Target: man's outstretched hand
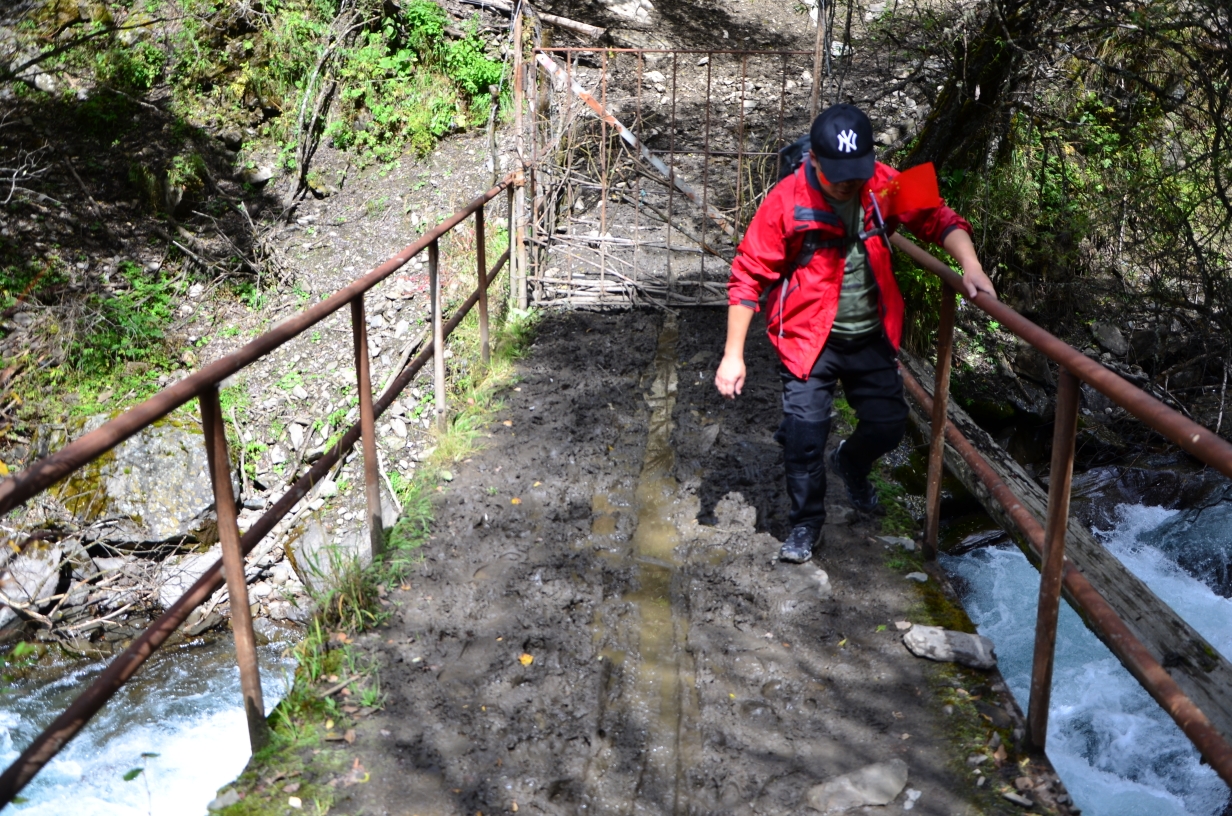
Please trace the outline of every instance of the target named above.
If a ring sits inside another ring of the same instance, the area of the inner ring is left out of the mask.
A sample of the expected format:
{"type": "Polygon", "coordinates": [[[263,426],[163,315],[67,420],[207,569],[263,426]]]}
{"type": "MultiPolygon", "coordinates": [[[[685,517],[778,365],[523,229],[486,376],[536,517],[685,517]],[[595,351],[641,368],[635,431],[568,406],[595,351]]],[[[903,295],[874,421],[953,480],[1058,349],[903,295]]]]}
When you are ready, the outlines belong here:
{"type": "Polygon", "coordinates": [[[715,375],[715,385],[721,395],[727,399],[733,399],[742,392],[746,377],[746,367],[743,359],[730,355],[725,355],[722,360],[715,375]]]}

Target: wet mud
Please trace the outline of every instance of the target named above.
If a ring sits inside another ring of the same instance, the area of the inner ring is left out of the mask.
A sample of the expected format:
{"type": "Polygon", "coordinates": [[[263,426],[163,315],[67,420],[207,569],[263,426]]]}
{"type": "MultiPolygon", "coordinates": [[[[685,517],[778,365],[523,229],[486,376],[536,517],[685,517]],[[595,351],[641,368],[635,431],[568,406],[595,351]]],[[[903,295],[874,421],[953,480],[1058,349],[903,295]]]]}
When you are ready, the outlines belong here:
{"type": "MultiPolygon", "coordinates": [[[[907,790],[883,810],[949,815],[1017,811],[995,794],[980,796],[966,758],[992,734],[987,713],[964,732],[944,710],[937,666],[909,656],[894,623],[921,615],[921,589],[889,564],[874,521],[856,518],[832,476],[824,547],[811,563],[795,566],[774,560],[786,524],[781,452],[771,438],[779,420],[778,381],[771,349],[760,334],[750,340],[748,388],[733,404],[721,401],[711,384],[725,329],[722,311],[699,310],[680,313],[559,313],[545,317],[532,350],[479,452],[457,466],[440,496],[434,533],[408,586],[390,595],[399,608],[391,623],[365,642],[380,665],[386,707],[356,724],[356,741],[346,748],[370,772],[369,782],[341,790],[333,812],[376,814],[779,814],[812,812],[804,802],[809,788],[870,763],[902,758],[910,768],[907,790]]],[[[984,704],[995,717],[1009,721],[992,694],[984,704]]]]}

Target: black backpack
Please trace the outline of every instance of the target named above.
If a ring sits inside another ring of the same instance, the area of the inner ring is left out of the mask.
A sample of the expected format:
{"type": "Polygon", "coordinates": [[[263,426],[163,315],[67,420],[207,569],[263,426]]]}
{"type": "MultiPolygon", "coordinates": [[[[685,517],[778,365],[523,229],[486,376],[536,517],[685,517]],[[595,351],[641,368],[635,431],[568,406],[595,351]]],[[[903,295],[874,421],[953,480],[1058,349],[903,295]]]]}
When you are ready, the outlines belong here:
{"type": "Polygon", "coordinates": [[[790,144],[778,150],[778,170],[776,182],[781,181],[796,171],[806,158],[810,149],[810,135],[806,133],[790,144]]]}

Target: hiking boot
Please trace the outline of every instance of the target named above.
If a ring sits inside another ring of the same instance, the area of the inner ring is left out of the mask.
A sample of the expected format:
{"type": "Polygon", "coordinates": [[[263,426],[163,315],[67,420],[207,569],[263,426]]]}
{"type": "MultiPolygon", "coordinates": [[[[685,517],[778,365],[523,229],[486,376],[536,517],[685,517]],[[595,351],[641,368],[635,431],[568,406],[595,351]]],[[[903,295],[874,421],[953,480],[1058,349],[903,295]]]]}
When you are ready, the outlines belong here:
{"type": "Polygon", "coordinates": [[[780,549],[779,558],[783,561],[793,563],[804,563],[811,559],[814,548],[818,542],[820,537],[818,532],[810,527],[801,525],[793,528],[780,549]]]}
{"type": "Polygon", "coordinates": [[[860,477],[853,474],[843,461],[842,452],[846,439],[834,448],[829,458],[830,467],[841,477],[853,506],[860,512],[872,514],[878,509],[878,499],[875,489],[867,476],[860,477]]]}

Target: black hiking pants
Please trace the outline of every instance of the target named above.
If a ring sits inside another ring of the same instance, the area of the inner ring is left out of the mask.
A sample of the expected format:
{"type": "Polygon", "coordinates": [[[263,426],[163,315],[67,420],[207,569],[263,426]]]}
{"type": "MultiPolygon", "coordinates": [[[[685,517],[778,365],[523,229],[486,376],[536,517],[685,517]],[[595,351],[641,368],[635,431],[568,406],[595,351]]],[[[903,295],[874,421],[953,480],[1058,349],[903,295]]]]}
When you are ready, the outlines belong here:
{"type": "Polygon", "coordinates": [[[878,458],[896,447],[904,436],[908,414],[902,379],[894,349],[884,334],[878,334],[852,341],[830,337],[805,381],[779,365],[783,388],[783,420],[775,439],[783,445],[787,489],[791,506],[789,519],[793,527],[806,526],[818,532],[825,519],[824,501],[826,482],[824,451],[829,430],[836,384],[841,381],[847,401],[855,411],[859,423],[842,450],[845,466],[851,474],[865,479],[878,458]]]}

